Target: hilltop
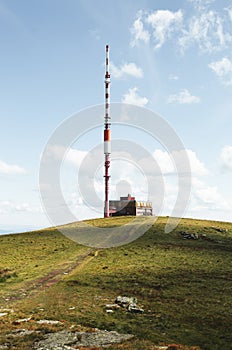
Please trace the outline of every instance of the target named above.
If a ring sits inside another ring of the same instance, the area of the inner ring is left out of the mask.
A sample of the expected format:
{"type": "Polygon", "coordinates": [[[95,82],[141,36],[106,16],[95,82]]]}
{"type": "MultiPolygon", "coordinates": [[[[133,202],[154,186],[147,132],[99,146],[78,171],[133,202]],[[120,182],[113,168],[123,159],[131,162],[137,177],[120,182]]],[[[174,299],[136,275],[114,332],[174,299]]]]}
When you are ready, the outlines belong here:
{"type": "MultiPolygon", "coordinates": [[[[232,323],[231,305],[232,301],[231,254],[232,248],[232,223],[187,219],[182,219],[176,229],[170,233],[163,233],[167,218],[159,218],[156,222],[142,237],[127,245],[106,249],[96,249],[78,244],[65,237],[55,227],[33,232],[0,236],[0,349],[31,349],[50,332],[92,332],[97,328],[101,330],[116,331],[121,334],[131,334],[135,337],[120,344],[111,345],[108,349],[186,349],[227,350],[231,349],[232,337],[230,328],[232,323]],[[125,308],[112,306],[119,295],[136,298],[138,305],[145,311],[142,313],[131,313],[125,308]],[[46,323],[44,320],[55,321],[46,323]]],[[[89,221],[92,225],[107,226],[115,226],[131,221],[130,217],[124,218],[98,219],[89,221]]],[[[65,348],[74,349],[101,349],[101,346],[80,347],[73,341],[65,348]]],[[[76,226],[78,230],[78,224],[65,225],[67,230],[76,226]]]]}

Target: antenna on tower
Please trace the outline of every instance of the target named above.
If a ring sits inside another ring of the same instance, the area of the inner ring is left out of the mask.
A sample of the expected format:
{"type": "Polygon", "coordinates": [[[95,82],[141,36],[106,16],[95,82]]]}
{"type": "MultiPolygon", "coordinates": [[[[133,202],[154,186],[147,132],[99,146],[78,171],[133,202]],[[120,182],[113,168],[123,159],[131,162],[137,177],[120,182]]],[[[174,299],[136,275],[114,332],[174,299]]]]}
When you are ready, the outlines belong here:
{"type": "Polygon", "coordinates": [[[104,177],[105,179],[105,194],[104,213],[104,217],[108,217],[110,216],[109,211],[109,182],[110,174],[109,176],[110,158],[111,149],[110,136],[110,83],[109,62],[109,45],[106,45],[106,63],[105,84],[105,112],[104,139],[104,143],[105,165],[105,173],[104,177]]]}

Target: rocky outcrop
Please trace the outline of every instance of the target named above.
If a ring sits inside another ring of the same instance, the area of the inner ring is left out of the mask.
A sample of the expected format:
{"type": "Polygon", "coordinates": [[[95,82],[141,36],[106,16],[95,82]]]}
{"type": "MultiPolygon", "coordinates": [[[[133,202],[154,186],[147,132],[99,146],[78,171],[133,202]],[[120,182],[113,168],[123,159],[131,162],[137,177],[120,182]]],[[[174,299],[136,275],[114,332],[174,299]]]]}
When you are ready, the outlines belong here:
{"type": "Polygon", "coordinates": [[[132,339],[134,335],[126,334],[120,334],[114,331],[110,331],[100,330],[97,329],[93,332],[75,332],[63,331],[52,333],[47,334],[45,339],[35,344],[34,349],[39,350],[71,350],[75,349],[79,346],[88,346],[103,347],[103,348],[116,343],[120,343],[124,341],[132,339]]]}

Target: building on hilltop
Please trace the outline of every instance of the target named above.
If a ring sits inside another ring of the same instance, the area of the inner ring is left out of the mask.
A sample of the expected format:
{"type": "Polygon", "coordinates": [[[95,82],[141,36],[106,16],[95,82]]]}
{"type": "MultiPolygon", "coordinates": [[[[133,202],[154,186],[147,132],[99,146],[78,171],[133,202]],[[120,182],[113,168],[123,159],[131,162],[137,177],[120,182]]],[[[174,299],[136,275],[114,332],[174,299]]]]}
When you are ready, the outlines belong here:
{"type": "Polygon", "coordinates": [[[109,208],[110,216],[152,216],[153,214],[152,202],[148,201],[137,201],[134,196],[133,198],[129,193],[127,197],[120,197],[120,200],[110,200],[109,203],[109,208]]]}

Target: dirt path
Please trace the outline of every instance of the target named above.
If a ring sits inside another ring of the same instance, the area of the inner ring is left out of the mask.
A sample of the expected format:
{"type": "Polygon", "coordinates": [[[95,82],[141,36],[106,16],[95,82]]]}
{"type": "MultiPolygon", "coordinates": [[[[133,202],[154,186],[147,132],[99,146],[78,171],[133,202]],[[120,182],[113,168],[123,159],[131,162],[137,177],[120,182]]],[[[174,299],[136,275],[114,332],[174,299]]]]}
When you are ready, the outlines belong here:
{"type": "Polygon", "coordinates": [[[69,275],[71,275],[79,271],[80,271],[87,265],[96,257],[97,257],[99,252],[98,250],[94,252],[94,254],[92,253],[87,256],[85,260],[84,258],[76,267],[71,270],[73,271],[70,271],[69,275]]]}
{"type": "Polygon", "coordinates": [[[98,251],[92,250],[88,252],[77,257],[77,261],[70,263],[65,262],[57,269],[50,271],[44,276],[31,281],[26,283],[16,294],[15,292],[11,295],[5,298],[9,301],[19,300],[27,297],[33,293],[45,288],[48,288],[63,279],[65,275],[69,275],[77,271],[80,271],[98,255],[98,251]]]}

